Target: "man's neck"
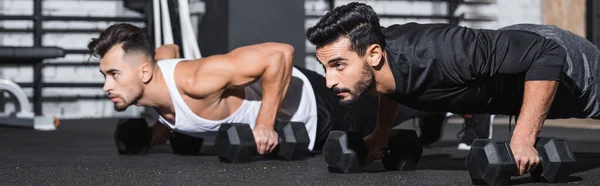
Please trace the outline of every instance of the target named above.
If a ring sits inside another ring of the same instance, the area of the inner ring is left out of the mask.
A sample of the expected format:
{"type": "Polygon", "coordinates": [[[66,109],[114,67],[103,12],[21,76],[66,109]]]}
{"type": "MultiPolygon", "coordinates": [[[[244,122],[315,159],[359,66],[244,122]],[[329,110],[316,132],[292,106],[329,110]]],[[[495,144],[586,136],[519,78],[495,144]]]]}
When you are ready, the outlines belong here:
{"type": "Polygon", "coordinates": [[[374,71],[375,81],[375,85],[376,93],[379,94],[390,94],[396,91],[396,83],[394,77],[394,76],[389,65],[387,56],[387,50],[384,54],[384,60],[380,70],[376,70],[374,71]]]}
{"type": "Polygon", "coordinates": [[[137,105],[141,106],[152,107],[160,111],[165,112],[172,113],[174,112],[172,100],[167,86],[164,78],[158,66],[154,73],[151,81],[145,86],[142,98],[139,100],[137,105]]]}

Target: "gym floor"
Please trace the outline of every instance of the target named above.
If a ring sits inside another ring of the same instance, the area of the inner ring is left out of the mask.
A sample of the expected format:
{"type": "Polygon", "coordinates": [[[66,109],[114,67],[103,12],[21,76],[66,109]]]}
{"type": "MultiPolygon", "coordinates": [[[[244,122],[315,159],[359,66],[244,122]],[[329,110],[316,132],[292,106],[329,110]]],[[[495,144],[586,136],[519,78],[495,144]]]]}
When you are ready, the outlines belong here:
{"type": "MultiPolygon", "coordinates": [[[[445,124],[443,140],[430,147],[426,148],[416,171],[402,172],[384,172],[381,165],[376,162],[365,167],[366,173],[343,175],[328,172],[322,155],[316,155],[301,161],[289,162],[274,160],[260,159],[252,163],[238,164],[230,164],[220,163],[217,157],[208,155],[182,156],[172,154],[169,145],[160,146],[151,150],[148,155],[138,156],[126,156],[118,155],[112,136],[117,119],[95,119],[91,120],[63,120],[57,131],[47,132],[16,128],[0,128],[0,179],[4,185],[153,185],[321,185],[471,185],[464,161],[467,151],[456,151],[456,132],[460,131],[461,124],[445,124]]],[[[568,185],[598,185],[600,181],[600,139],[597,130],[582,128],[566,128],[555,125],[544,128],[541,135],[567,138],[575,153],[577,162],[574,168],[568,185]]],[[[500,124],[494,127],[494,139],[509,139],[508,126],[500,124]]],[[[512,177],[510,183],[522,185],[543,185],[539,183],[533,184],[528,176],[512,177]]],[[[210,145],[204,149],[210,151],[210,145]]]]}

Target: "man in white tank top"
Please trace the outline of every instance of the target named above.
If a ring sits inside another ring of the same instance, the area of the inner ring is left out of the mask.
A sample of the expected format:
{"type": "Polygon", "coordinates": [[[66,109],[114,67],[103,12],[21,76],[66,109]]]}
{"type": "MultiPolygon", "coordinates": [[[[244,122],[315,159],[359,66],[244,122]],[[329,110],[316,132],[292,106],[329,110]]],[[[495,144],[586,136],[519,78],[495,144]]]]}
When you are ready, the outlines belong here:
{"type": "Polygon", "coordinates": [[[348,116],[343,116],[335,95],[326,88],[324,77],[305,69],[292,67],[293,49],[290,45],[279,43],[264,43],[237,48],[226,54],[191,60],[179,59],[178,49],[177,45],[166,45],[155,50],[144,31],[130,24],[115,24],[107,29],[89,43],[88,47],[95,56],[100,58],[100,71],[105,77],[104,90],[114,104],[115,110],[123,111],[131,104],[152,108],[159,116],[159,124],[153,126],[153,144],[165,144],[168,131],[173,130],[196,137],[204,132],[217,131],[221,123],[247,123],[252,127],[259,154],[264,154],[272,151],[278,143],[278,136],[274,129],[275,120],[304,122],[311,141],[309,150],[317,150],[321,148],[330,130],[338,128],[348,116]]]}

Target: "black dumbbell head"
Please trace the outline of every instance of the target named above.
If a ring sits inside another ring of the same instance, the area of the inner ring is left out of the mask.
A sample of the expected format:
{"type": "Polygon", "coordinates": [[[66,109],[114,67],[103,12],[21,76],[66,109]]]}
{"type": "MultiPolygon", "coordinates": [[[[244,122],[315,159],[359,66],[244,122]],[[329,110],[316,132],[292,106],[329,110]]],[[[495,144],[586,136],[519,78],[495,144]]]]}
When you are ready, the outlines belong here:
{"type": "Polygon", "coordinates": [[[473,184],[480,185],[507,185],[516,168],[516,164],[510,148],[506,142],[498,140],[478,139],[474,140],[469,153],[466,158],[466,165],[473,184]]]}
{"type": "Polygon", "coordinates": [[[389,153],[385,154],[382,160],[383,165],[386,170],[415,170],[419,161],[423,151],[419,141],[419,139],[415,130],[409,130],[399,129],[394,131],[390,138],[388,143],[388,147],[389,153]]]}
{"type": "Polygon", "coordinates": [[[175,131],[172,131],[170,135],[169,136],[169,141],[172,149],[175,154],[184,155],[193,155],[199,153],[204,141],[203,138],[198,137],[194,137],[186,134],[175,131]]]}
{"type": "Polygon", "coordinates": [[[356,173],[362,171],[362,166],[365,162],[367,155],[368,151],[360,133],[356,132],[331,131],[324,145],[323,149],[323,153],[330,172],[341,173],[356,173]]]}
{"type": "Polygon", "coordinates": [[[252,161],[257,153],[255,141],[251,128],[248,124],[229,123],[227,124],[221,124],[215,140],[215,148],[221,162],[235,163],[248,162],[252,161]]]}
{"type": "Polygon", "coordinates": [[[145,119],[122,119],[118,121],[114,134],[114,138],[118,149],[118,153],[121,154],[129,155],[146,154],[150,147],[152,136],[152,132],[150,128],[146,123],[145,119]]]}
{"type": "Polygon", "coordinates": [[[535,181],[539,181],[553,183],[561,183],[568,182],[568,178],[570,174],[570,168],[576,161],[573,153],[566,140],[559,138],[541,137],[537,138],[535,147],[538,152],[540,156],[540,163],[536,169],[531,172],[532,179],[535,181]]]}
{"type": "Polygon", "coordinates": [[[310,143],[310,139],[304,123],[298,122],[278,122],[275,128],[279,138],[279,144],[277,148],[277,154],[287,160],[300,160],[304,158],[308,152],[308,147],[310,143]]]}

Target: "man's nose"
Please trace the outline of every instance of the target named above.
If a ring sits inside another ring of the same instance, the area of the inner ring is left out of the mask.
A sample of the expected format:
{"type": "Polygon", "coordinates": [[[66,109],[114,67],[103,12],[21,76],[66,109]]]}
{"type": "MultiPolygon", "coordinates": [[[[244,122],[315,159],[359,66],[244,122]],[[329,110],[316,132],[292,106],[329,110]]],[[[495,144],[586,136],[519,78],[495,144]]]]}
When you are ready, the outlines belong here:
{"type": "Polygon", "coordinates": [[[337,86],[338,82],[336,78],[329,74],[326,74],[326,86],[330,89],[336,86],[337,86]]]}
{"type": "Polygon", "coordinates": [[[106,79],[103,86],[103,90],[108,93],[110,91],[113,89],[112,84],[109,79],[106,79]]]}

